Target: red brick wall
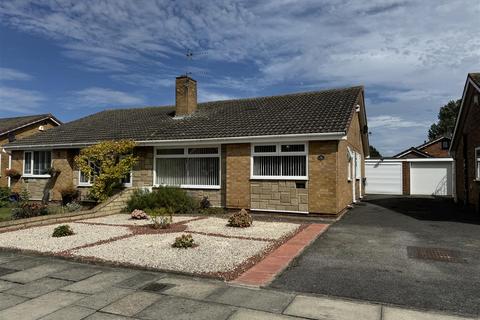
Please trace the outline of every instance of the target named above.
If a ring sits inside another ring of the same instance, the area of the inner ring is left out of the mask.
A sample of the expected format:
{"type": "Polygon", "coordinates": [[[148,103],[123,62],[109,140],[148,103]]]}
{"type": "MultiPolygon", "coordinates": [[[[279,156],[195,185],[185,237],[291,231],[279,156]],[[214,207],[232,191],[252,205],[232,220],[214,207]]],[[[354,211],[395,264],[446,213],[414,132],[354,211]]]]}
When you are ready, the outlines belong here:
{"type": "Polygon", "coordinates": [[[427,147],[419,149],[422,151],[434,157],[449,157],[448,150],[449,149],[442,149],[442,141],[444,140],[441,140],[437,142],[427,146],[427,147]]]}
{"type": "Polygon", "coordinates": [[[410,195],[410,163],[405,161],[405,162],[402,163],[402,190],[404,195],[410,195]]]}

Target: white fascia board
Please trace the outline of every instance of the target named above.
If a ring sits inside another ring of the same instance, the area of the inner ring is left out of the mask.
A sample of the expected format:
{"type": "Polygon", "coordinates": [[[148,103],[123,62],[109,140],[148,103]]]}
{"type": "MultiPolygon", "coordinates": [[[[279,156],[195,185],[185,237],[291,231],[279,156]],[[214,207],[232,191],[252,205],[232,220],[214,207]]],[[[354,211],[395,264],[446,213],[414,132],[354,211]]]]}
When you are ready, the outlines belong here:
{"type": "Polygon", "coordinates": [[[453,158],[418,158],[414,159],[405,159],[406,162],[452,162],[454,161],[453,158]]]}
{"type": "MultiPolygon", "coordinates": [[[[245,143],[256,142],[254,143],[271,142],[317,141],[334,140],[340,140],[345,139],[346,132],[333,132],[331,133],[318,133],[298,134],[276,135],[254,136],[215,138],[193,139],[161,140],[154,140],[134,141],[140,146],[178,146],[195,144],[196,145],[209,145],[213,143],[219,144],[224,143],[245,143]]],[[[53,149],[57,149],[62,148],[66,149],[73,148],[80,148],[95,144],[99,142],[85,143],[72,143],[36,145],[9,146],[5,146],[5,150],[53,149]]]]}

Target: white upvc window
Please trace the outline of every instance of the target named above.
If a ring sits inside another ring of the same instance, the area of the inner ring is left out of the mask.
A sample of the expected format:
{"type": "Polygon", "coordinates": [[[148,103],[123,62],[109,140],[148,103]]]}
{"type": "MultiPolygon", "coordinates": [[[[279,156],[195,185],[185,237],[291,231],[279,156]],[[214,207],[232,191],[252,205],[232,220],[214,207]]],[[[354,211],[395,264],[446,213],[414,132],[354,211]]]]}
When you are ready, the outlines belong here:
{"type": "Polygon", "coordinates": [[[24,151],[23,172],[23,177],[50,177],[49,172],[51,168],[51,150],[42,150],[40,151],[24,151]]]}
{"type": "Polygon", "coordinates": [[[348,165],[347,166],[348,175],[347,179],[348,181],[352,181],[352,179],[353,173],[352,175],[353,169],[353,153],[349,146],[348,148],[347,146],[347,155],[346,153],[348,165]]]}
{"type": "MultiPolygon", "coordinates": [[[[93,185],[92,184],[94,180],[96,175],[100,174],[100,169],[96,166],[95,166],[93,162],[89,162],[91,168],[94,173],[93,177],[88,178],[86,174],[79,170],[79,186],[84,186],[88,187],[93,185]]],[[[126,187],[131,187],[132,185],[132,173],[130,172],[129,174],[122,179],[121,180],[122,185],[126,187]]]]}
{"type": "Polygon", "coordinates": [[[476,147],[478,148],[475,148],[475,164],[476,180],[479,180],[480,182],[480,147],[476,147]]]}
{"type": "Polygon", "coordinates": [[[220,146],[204,146],[200,147],[179,147],[155,148],[155,156],[154,185],[175,186],[182,188],[211,189],[219,189],[221,172],[220,163],[220,159],[221,151],[220,146]]]}
{"type": "Polygon", "coordinates": [[[264,144],[252,144],[251,149],[251,178],[253,179],[308,180],[308,143],[266,143],[264,144]]]}
{"type": "Polygon", "coordinates": [[[360,153],[355,153],[356,157],[355,166],[355,177],[358,181],[361,177],[361,157],[360,153]]]}

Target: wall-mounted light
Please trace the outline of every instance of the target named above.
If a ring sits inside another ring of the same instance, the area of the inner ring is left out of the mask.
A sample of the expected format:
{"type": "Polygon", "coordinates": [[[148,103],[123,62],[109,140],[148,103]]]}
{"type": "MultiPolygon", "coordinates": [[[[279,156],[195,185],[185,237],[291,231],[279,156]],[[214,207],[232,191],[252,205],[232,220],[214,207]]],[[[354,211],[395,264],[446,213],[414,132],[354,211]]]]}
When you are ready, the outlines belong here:
{"type": "Polygon", "coordinates": [[[319,155],[318,154],[317,159],[321,161],[325,159],[325,156],[323,155],[319,155]]]}

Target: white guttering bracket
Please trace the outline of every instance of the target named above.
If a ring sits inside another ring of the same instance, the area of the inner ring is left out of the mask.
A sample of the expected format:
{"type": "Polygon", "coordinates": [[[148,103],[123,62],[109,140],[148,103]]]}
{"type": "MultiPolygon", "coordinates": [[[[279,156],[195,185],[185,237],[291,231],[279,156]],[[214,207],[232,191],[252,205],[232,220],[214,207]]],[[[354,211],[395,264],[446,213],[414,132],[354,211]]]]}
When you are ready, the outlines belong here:
{"type": "MultiPolygon", "coordinates": [[[[210,144],[214,143],[218,144],[225,143],[247,143],[254,142],[256,143],[282,141],[308,141],[341,140],[346,139],[346,132],[333,132],[331,133],[317,133],[297,134],[275,135],[254,136],[236,137],[187,139],[165,140],[146,140],[136,141],[137,145],[142,146],[170,146],[193,145],[191,144],[199,145],[210,144]]],[[[101,142],[99,141],[95,142],[87,143],[74,143],[52,144],[37,145],[5,146],[5,150],[21,150],[36,149],[69,148],[81,148],[101,142]]]]}

